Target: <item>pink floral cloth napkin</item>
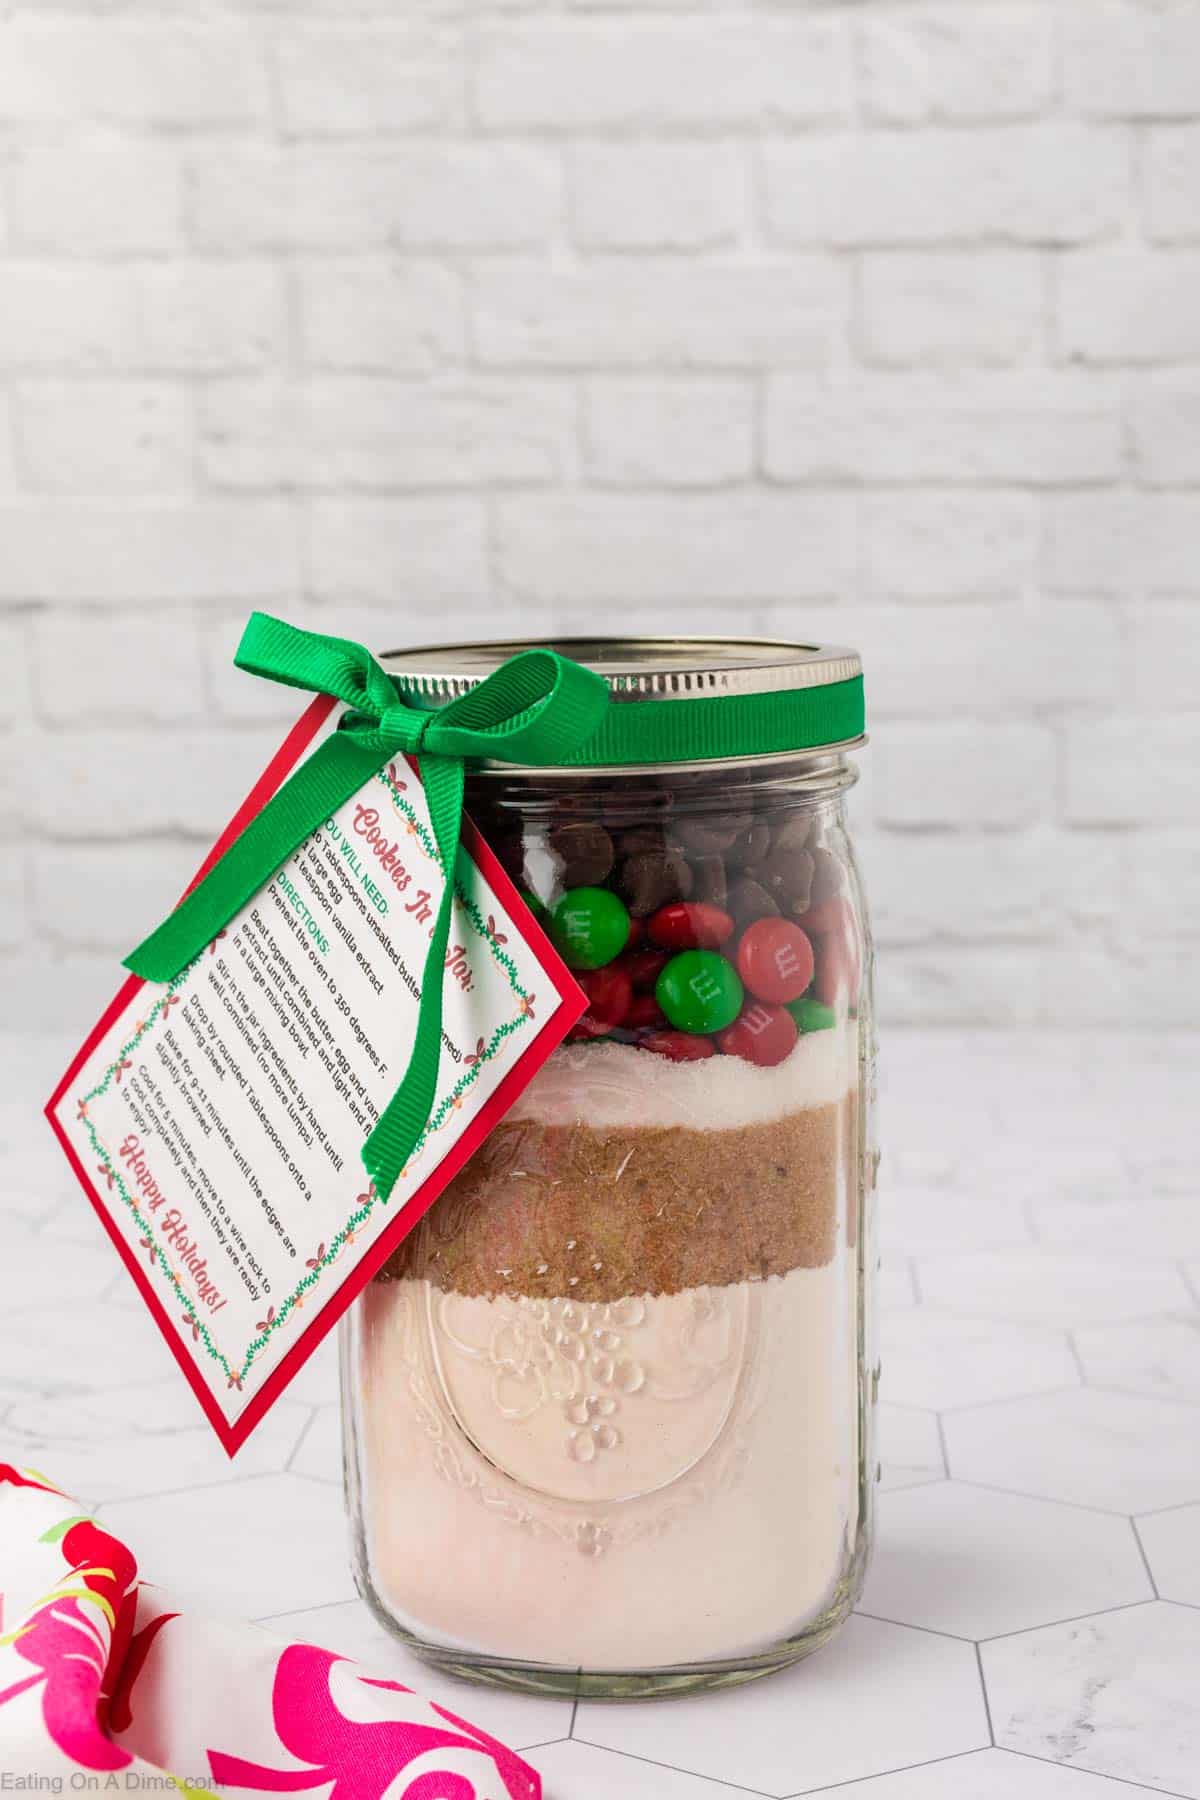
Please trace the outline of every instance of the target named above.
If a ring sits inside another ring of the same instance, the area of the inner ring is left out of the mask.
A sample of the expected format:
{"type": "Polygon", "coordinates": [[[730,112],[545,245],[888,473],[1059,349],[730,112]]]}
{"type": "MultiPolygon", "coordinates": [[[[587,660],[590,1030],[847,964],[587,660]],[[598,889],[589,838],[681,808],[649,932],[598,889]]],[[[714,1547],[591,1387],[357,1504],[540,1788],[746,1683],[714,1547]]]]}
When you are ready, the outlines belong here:
{"type": "Polygon", "coordinates": [[[263,1794],[327,1790],[334,1800],[445,1800],[541,1800],[540,1778],[528,1764],[489,1735],[395,1682],[368,1674],[355,1663],[306,1643],[287,1643],[253,1626],[225,1624],[177,1608],[163,1590],[140,1581],[132,1551],[38,1474],[0,1463],[0,1766],[32,1791],[159,1791],[169,1784],[191,1792],[263,1794]]]}

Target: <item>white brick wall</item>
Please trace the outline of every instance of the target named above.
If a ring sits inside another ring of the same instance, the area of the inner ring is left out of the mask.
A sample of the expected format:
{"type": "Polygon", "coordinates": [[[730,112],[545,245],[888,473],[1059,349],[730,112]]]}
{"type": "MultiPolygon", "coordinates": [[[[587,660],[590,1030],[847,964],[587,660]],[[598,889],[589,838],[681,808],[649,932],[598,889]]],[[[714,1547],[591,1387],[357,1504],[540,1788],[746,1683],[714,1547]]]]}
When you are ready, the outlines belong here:
{"type": "Polygon", "coordinates": [[[384,645],[444,635],[591,629],[742,631],[851,640],[866,653],[873,739],[855,809],[876,906],[885,1010],[911,1020],[1194,1024],[1200,988],[1200,0],[413,0],[221,0],[11,0],[0,11],[0,972],[13,999],[81,1024],[113,982],[116,959],[168,903],[295,710],[295,701],[230,669],[241,618],[255,604],[384,645]]]}

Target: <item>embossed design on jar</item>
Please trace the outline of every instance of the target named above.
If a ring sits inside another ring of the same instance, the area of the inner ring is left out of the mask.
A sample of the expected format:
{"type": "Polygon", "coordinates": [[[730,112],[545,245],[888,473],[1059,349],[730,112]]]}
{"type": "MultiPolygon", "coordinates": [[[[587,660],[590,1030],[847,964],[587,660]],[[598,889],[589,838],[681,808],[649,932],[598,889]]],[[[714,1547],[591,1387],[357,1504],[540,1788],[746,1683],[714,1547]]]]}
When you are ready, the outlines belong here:
{"type": "Polygon", "coordinates": [[[712,1447],[726,1426],[743,1368],[754,1296],[748,1288],[695,1290],[674,1296],[630,1296],[611,1302],[505,1297],[486,1299],[427,1289],[426,1319],[431,1363],[450,1414],[474,1447],[499,1471],[531,1491],[554,1499],[615,1502],[657,1492],[680,1480],[712,1447]]]}
{"type": "Polygon", "coordinates": [[[611,1421],[619,1403],[610,1396],[591,1395],[568,1403],[565,1409],[569,1421],[576,1428],[570,1431],[567,1441],[567,1453],[575,1462],[590,1463],[599,1452],[617,1449],[621,1443],[621,1432],[611,1421]]]}
{"type": "MultiPolygon", "coordinates": [[[[553,1541],[595,1564],[649,1538],[660,1538],[745,1480],[749,1432],[760,1404],[766,1371],[762,1353],[762,1289],[756,1287],[750,1298],[739,1372],[727,1419],[709,1448],[683,1476],[656,1490],[612,1501],[562,1497],[532,1488],[503,1469],[466,1434],[450,1406],[435,1360],[430,1322],[437,1293],[421,1281],[380,1284],[367,1294],[367,1322],[357,1335],[365,1385],[386,1388],[377,1361],[386,1344],[407,1375],[398,1398],[427,1447],[431,1466],[441,1481],[520,1534],[540,1543],[553,1541]]],[[[644,1301],[629,1298],[612,1304],[615,1319],[626,1327],[641,1317],[644,1301]]],[[[393,1422],[388,1410],[370,1416],[391,1438],[393,1422]]]]}
{"type": "Polygon", "coordinates": [[[599,1559],[611,1547],[612,1539],[611,1533],[605,1528],[590,1520],[580,1521],[576,1531],[576,1546],[582,1556],[599,1559]]]}

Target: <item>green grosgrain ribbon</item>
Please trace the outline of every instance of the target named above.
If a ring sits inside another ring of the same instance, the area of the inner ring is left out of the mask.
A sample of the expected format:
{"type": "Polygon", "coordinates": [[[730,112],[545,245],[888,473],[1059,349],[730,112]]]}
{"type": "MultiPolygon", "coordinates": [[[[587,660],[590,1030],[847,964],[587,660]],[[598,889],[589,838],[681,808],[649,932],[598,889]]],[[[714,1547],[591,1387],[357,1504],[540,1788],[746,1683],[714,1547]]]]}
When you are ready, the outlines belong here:
{"type": "Polygon", "coordinates": [[[437,711],[419,712],[405,703],[392,680],[367,649],[353,641],[300,630],[259,612],[248,621],[235,660],[242,669],[291,686],[334,696],[351,710],[263,808],[180,905],[124,961],[133,973],[157,983],[171,981],[203,950],[302,843],[396,754],[416,754],[446,879],[422,976],[416,1033],[407,1070],[363,1147],[362,1160],[381,1197],[386,1198],[431,1115],[441,1051],[443,983],[463,807],[464,759],[488,759],[543,766],[561,763],[597,731],[608,707],[608,687],[601,676],[544,648],[517,653],[469,692],[437,711]]]}

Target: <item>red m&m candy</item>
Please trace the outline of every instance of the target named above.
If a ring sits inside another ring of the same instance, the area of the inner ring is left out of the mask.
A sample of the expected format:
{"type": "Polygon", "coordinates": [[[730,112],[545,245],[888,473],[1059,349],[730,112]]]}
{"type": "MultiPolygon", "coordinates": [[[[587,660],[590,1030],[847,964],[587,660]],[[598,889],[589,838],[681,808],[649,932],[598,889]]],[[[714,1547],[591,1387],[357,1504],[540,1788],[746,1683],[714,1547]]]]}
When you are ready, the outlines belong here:
{"type": "Polygon", "coordinates": [[[784,1061],[795,1046],[798,1036],[797,1023],[784,1007],[752,1000],[733,1024],[720,1034],[717,1045],[724,1054],[738,1056],[759,1066],[773,1066],[784,1061]]]}
{"type": "Polygon", "coordinates": [[[646,947],[628,952],[620,960],[620,965],[629,976],[635,990],[652,990],[669,957],[668,951],[646,947]]]}
{"type": "Polygon", "coordinates": [[[635,995],[621,1023],[628,1030],[649,1027],[665,1027],[667,1021],[653,993],[640,993],[635,995]]]}
{"type": "Polygon", "coordinates": [[[709,1038],[671,1030],[652,1034],[639,1041],[637,1048],[661,1055],[675,1061],[688,1061],[709,1059],[717,1053],[709,1038]]]}
{"type": "Polygon", "coordinates": [[[633,998],[632,984],[627,973],[617,965],[612,964],[594,971],[577,971],[576,979],[588,997],[588,1010],[576,1023],[569,1034],[569,1040],[588,1039],[604,1035],[624,1021],[629,1011],[633,998]]]}
{"type": "Polygon", "coordinates": [[[814,972],[814,956],[810,940],[800,927],[782,918],[764,918],[749,926],[740,939],[736,953],[736,966],[746,988],[758,999],[774,1003],[785,1003],[799,997],[808,987],[814,972]]]}
{"type": "Polygon", "coordinates": [[[676,902],[661,908],[649,919],[647,927],[648,936],[653,943],[672,950],[703,948],[713,949],[724,943],[733,934],[734,924],[729,914],[714,905],[704,902],[676,902]]]}

